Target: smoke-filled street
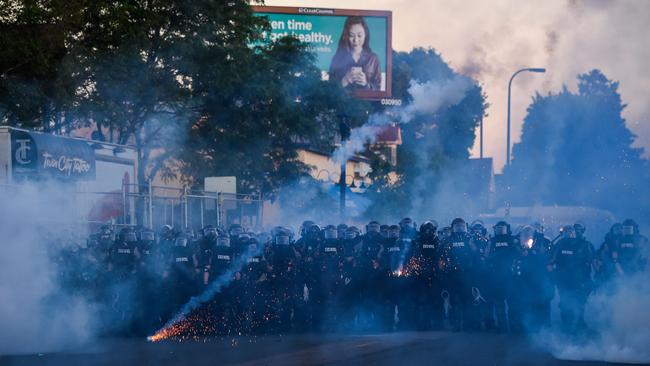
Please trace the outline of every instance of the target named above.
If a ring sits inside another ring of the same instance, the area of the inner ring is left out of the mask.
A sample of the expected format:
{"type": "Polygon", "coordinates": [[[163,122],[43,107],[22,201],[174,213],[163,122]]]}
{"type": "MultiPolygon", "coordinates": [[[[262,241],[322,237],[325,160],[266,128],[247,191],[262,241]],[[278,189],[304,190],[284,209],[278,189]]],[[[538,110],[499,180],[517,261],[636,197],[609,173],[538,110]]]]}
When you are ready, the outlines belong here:
{"type": "Polygon", "coordinates": [[[549,365],[574,363],[650,363],[650,109],[647,72],[650,0],[556,0],[532,3],[515,0],[354,0],[81,0],[0,0],[0,365],[549,365]]]}
{"type": "Polygon", "coordinates": [[[183,364],[200,365],[266,365],[270,366],[293,365],[393,365],[400,364],[409,365],[432,364],[454,365],[458,364],[491,365],[509,364],[518,365],[541,365],[604,364],[597,362],[578,362],[557,360],[549,353],[532,345],[524,337],[505,335],[471,333],[467,334],[442,332],[408,332],[402,333],[367,335],[299,335],[258,337],[208,338],[199,342],[172,342],[150,343],[142,339],[109,339],[81,348],[59,353],[4,357],[0,357],[0,364],[14,366],[37,365],[41,366],[86,365],[157,365],[162,366],[183,364]]]}

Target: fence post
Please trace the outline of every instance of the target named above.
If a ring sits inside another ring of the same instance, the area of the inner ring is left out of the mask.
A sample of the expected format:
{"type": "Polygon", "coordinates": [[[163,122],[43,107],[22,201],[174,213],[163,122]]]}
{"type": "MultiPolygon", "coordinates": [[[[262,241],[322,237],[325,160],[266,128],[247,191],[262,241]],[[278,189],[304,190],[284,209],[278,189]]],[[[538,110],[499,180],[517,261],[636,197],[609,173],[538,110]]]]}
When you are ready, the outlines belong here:
{"type": "Polygon", "coordinates": [[[123,180],[122,185],[122,197],[123,209],[122,224],[126,224],[127,213],[127,209],[126,202],[127,204],[126,189],[126,184],[123,180]]]}
{"type": "Polygon", "coordinates": [[[204,197],[202,194],[202,196],[200,199],[200,216],[201,228],[205,227],[204,226],[204,197]]]}
{"type": "Polygon", "coordinates": [[[184,187],[184,227],[188,227],[188,202],[187,191],[187,187],[184,187]]]}
{"type": "Polygon", "coordinates": [[[221,228],[222,227],[222,223],[221,202],[221,192],[217,192],[216,208],[217,220],[217,227],[221,228]]]}
{"type": "Polygon", "coordinates": [[[149,197],[149,228],[153,230],[153,192],[152,179],[149,179],[148,183],[149,197]]]}

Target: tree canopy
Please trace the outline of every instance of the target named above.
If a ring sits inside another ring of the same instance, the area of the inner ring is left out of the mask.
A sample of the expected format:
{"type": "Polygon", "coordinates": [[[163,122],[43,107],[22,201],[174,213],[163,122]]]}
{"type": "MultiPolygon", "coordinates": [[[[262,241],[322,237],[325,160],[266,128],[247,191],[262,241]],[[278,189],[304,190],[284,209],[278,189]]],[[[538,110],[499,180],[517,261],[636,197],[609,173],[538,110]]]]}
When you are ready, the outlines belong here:
{"type": "Polygon", "coordinates": [[[545,95],[535,95],[525,118],[520,142],[514,145],[512,164],[504,170],[505,185],[502,199],[510,202],[514,205],[579,205],[607,209],[619,214],[627,214],[647,212],[648,202],[647,186],[649,182],[648,177],[647,162],[641,158],[642,149],[633,147],[635,136],[626,126],[626,122],[621,114],[625,106],[618,91],[619,82],[611,81],[598,69],[578,76],[578,92],[571,92],[565,87],[558,92],[545,95]]]}

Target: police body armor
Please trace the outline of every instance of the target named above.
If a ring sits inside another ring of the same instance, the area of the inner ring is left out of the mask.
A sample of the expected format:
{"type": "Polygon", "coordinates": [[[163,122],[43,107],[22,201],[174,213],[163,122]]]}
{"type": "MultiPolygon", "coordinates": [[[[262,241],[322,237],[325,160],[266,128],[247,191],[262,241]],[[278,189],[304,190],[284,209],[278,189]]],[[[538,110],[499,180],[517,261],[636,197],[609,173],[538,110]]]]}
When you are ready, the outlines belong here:
{"type": "Polygon", "coordinates": [[[211,279],[215,279],[219,276],[223,274],[230,269],[233,259],[233,249],[229,246],[222,245],[218,245],[214,247],[211,265],[210,275],[211,279]]]}
{"type": "Polygon", "coordinates": [[[445,247],[445,254],[446,260],[445,271],[453,273],[458,272],[464,272],[470,270],[473,265],[474,257],[473,259],[474,254],[470,244],[470,236],[466,233],[452,233],[447,239],[445,247]]]}

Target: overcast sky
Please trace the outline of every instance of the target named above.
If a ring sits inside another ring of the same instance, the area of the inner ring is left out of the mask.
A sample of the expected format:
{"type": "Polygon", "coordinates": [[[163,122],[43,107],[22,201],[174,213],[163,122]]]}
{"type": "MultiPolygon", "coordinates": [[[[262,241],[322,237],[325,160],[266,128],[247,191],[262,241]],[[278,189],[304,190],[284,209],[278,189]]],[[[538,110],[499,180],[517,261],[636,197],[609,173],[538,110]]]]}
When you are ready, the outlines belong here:
{"type": "MultiPolygon", "coordinates": [[[[266,5],[389,10],[393,11],[393,49],[400,51],[407,51],[418,46],[435,48],[454,69],[477,79],[483,86],[490,104],[487,117],[484,121],[484,154],[495,158],[495,167],[499,172],[505,161],[505,134],[507,102],[507,84],[511,73],[522,67],[544,67],[548,70],[546,74],[523,73],[518,76],[513,84],[511,121],[513,143],[519,140],[522,120],[534,92],[558,91],[564,84],[574,91],[576,87],[576,75],[599,67],[610,79],[619,80],[623,101],[628,104],[624,114],[630,129],[639,136],[636,145],[650,150],[650,0],[548,0],[544,1],[494,0],[449,1],[445,0],[267,0],[266,5]]],[[[471,154],[479,156],[478,137],[471,154]]]]}

